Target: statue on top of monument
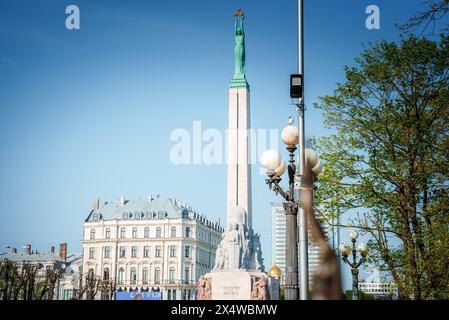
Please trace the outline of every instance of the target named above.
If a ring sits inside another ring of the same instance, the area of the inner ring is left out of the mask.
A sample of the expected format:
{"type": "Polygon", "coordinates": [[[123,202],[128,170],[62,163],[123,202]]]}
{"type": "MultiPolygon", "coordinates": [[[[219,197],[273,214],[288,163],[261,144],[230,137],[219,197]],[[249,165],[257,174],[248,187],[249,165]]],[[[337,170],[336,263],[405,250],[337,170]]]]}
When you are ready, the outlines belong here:
{"type": "Polygon", "coordinates": [[[234,79],[245,79],[245,41],[244,22],[245,16],[243,12],[240,7],[239,7],[236,13],[234,13],[235,27],[234,26],[235,36],[235,68],[234,79]],[[239,21],[239,16],[240,18],[240,24],[239,21]]]}

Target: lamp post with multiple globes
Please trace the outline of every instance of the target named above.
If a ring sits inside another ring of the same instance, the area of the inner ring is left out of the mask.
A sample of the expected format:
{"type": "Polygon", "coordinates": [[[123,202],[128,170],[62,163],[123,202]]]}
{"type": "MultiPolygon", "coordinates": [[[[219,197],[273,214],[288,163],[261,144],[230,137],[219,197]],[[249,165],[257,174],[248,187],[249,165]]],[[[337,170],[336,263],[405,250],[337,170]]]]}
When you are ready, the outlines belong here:
{"type": "Polygon", "coordinates": [[[346,263],[351,267],[352,279],[352,300],[358,300],[359,298],[358,281],[359,267],[366,261],[366,257],[369,251],[367,244],[361,243],[357,248],[356,243],[358,236],[358,232],[352,229],[349,233],[349,237],[352,243],[352,247],[346,245],[342,243],[340,246],[340,251],[342,255],[342,260],[346,263]],[[357,251],[361,252],[360,253],[361,257],[359,261],[357,261],[357,251]],[[352,252],[352,263],[347,259],[352,252]]]}
{"type": "MultiPolygon", "coordinates": [[[[290,118],[288,126],[283,129],[281,137],[289,153],[289,162],[288,167],[277,150],[268,150],[263,153],[260,160],[262,165],[265,169],[268,177],[266,181],[270,189],[274,191],[276,195],[281,195],[285,200],[283,204],[286,217],[286,250],[285,255],[286,259],[285,263],[286,267],[285,274],[285,283],[284,287],[286,300],[299,300],[298,273],[298,208],[297,199],[295,199],[294,186],[296,169],[295,160],[295,154],[299,140],[299,129],[293,125],[293,119],[290,118]],[[288,169],[289,187],[285,190],[279,185],[281,178],[288,169]]],[[[316,176],[322,171],[322,167],[317,155],[312,149],[305,149],[305,157],[310,171],[309,176],[316,176]]],[[[305,184],[305,188],[313,189],[313,178],[310,186],[305,184]]]]}

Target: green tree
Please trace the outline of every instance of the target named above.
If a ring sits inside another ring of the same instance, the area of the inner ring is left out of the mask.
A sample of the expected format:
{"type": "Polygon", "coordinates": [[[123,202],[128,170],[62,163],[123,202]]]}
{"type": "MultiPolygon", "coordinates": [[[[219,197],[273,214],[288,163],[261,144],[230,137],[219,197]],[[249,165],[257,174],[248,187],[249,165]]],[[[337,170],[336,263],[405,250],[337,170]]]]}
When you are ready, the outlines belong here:
{"type": "Polygon", "coordinates": [[[431,34],[435,33],[437,22],[439,20],[449,13],[449,0],[427,0],[423,2],[426,4],[426,8],[423,11],[419,12],[409,19],[407,23],[398,26],[401,31],[410,32],[416,31],[421,28],[421,35],[429,29],[431,34]]]}
{"type": "MultiPolygon", "coordinates": [[[[359,294],[359,300],[375,300],[375,298],[373,295],[365,294],[365,293],[360,291],[359,294]]],[[[352,300],[352,290],[346,290],[344,293],[344,300],[352,300]]]]}
{"type": "Polygon", "coordinates": [[[369,47],[356,60],[356,66],[345,68],[346,82],[338,85],[333,94],[322,98],[316,107],[323,111],[326,126],[335,133],[313,141],[327,170],[320,177],[317,199],[326,216],[338,212],[345,213],[350,217],[351,225],[370,235],[370,262],[380,269],[391,274],[403,297],[413,299],[449,299],[449,159],[449,37],[442,35],[439,43],[410,36],[399,44],[383,41],[369,47]]]}

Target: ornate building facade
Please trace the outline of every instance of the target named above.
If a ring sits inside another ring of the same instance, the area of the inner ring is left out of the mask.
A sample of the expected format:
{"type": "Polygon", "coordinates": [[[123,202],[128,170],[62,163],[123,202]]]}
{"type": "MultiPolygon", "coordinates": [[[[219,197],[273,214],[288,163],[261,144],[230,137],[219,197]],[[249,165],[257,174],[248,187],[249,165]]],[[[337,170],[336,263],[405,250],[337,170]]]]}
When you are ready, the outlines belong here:
{"type": "Polygon", "coordinates": [[[181,201],[171,198],[150,197],[136,200],[126,200],[122,196],[118,202],[105,203],[101,208],[99,200],[95,200],[93,207],[83,226],[83,272],[93,272],[101,278],[114,280],[116,291],[141,292],[161,290],[163,299],[172,300],[183,300],[194,299],[196,294],[196,284],[200,277],[210,271],[214,265],[216,249],[224,230],[220,225],[219,221],[211,221],[181,201]]]}

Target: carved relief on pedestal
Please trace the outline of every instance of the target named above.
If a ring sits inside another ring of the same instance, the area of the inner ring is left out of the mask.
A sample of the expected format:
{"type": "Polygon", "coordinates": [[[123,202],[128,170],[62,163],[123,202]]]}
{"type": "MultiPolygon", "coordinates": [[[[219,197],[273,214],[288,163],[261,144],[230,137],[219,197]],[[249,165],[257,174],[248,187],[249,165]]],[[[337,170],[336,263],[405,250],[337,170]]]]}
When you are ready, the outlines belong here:
{"type": "Polygon", "coordinates": [[[252,280],[253,284],[252,286],[251,299],[254,300],[268,300],[270,299],[267,279],[263,276],[261,277],[253,277],[252,280]]]}
{"type": "Polygon", "coordinates": [[[210,279],[201,276],[199,280],[198,289],[198,294],[197,299],[200,300],[211,300],[212,294],[212,288],[211,284],[210,279]]]}

